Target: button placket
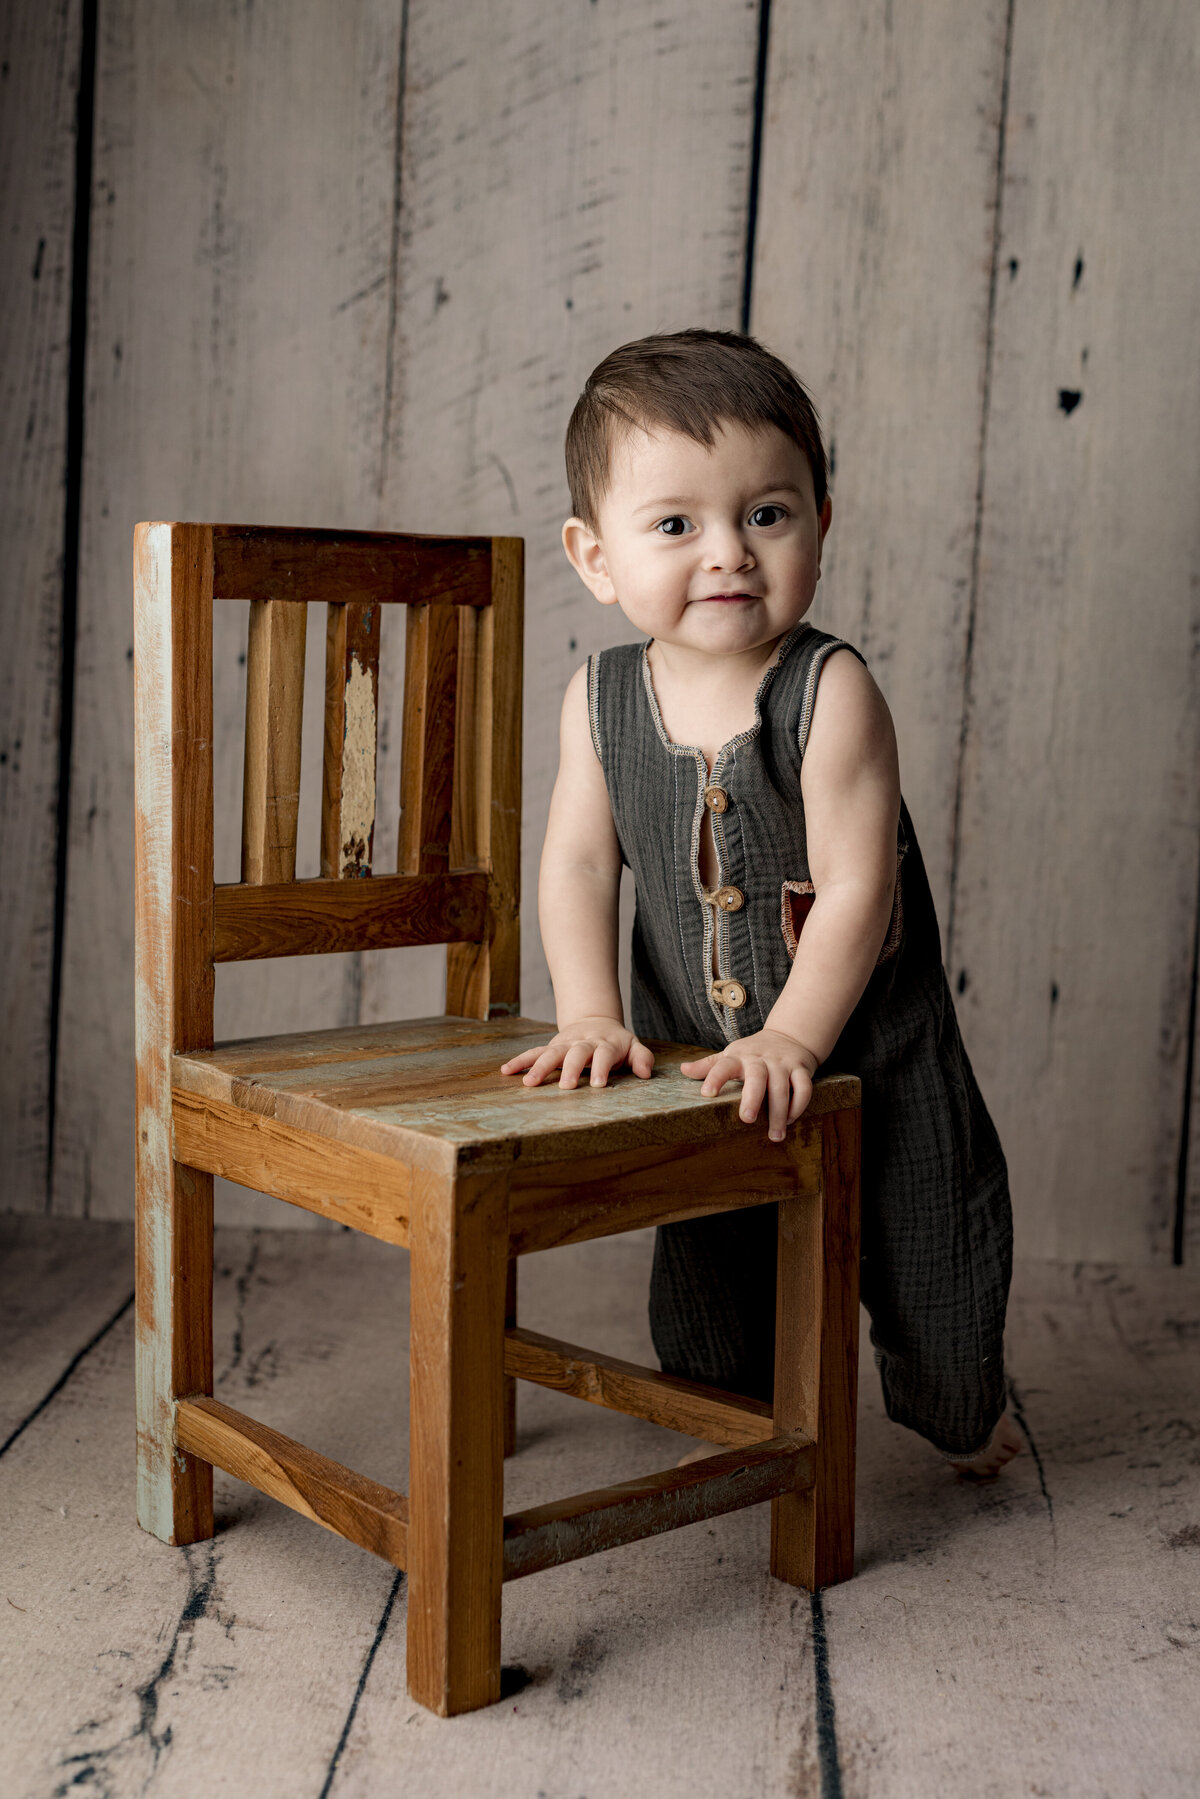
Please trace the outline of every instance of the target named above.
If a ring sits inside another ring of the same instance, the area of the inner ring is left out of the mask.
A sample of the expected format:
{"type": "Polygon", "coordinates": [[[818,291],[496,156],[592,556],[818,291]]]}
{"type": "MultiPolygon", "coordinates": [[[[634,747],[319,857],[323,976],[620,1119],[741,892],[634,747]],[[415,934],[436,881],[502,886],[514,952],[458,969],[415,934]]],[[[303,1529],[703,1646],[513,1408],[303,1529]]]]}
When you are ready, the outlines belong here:
{"type": "Polygon", "coordinates": [[[725,880],[725,871],[728,865],[728,848],[725,838],[725,822],[731,801],[728,790],[720,781],[723,773],[722,756],[719,752],[705,794],[705,803],[710,806],[713,840],[717,863],[718,886],[706,893],[705,898],[711,907],[717,946],[717,979],[711,983],[712,998],[726,1010],[740,1010],[747,1002],[748,994],[743,984],[732,977],[729,970],[731,943],[728,915],[743,908],[745,896],[740,889],[725,880]]]}

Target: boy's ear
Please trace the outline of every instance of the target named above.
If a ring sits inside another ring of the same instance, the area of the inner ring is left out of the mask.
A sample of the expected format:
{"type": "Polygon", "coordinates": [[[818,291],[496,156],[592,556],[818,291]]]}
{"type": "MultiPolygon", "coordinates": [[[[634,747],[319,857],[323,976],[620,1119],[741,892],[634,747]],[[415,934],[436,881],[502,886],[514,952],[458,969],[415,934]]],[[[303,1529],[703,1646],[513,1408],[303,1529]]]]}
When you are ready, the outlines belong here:
{"type": "Polygon", "coordinates": [[[818,578],[820,573],[820,557],[824,542],[830,528],[832,513],[832,504],[831,497],[827,494],[819,516],[821,536],[818,552],[818,578]]]}
{"type": "Polygon", "coordinates": [[[599,602],[606,605],[616,603],[617,597],[609,573],[602,545],[595,532],[579,517],[570,517],[561,529],[563,546],[568,559],[580,578],[599,602]]]}

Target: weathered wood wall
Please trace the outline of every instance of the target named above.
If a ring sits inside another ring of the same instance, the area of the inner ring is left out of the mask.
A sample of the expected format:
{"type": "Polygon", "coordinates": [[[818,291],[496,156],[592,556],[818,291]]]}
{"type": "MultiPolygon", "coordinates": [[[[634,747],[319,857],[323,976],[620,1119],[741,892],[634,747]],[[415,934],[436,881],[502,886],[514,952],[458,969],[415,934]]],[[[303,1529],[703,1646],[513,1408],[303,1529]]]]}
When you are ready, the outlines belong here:
{"type": "MultiPolygon", "coordinates": [[[[77,73],[95,0],[42,10],[23,0],[6,14],[5,282],[6,610],[3,796],[5,939],[3,1204],[114,1216],[130,1209],[132,783],[129,552],[137,517],[210,517],[524,534],[528,547],[525,1010],[550,1008],[531,896],[555,753],[557,698],[570,669],[624,626],[589,600],[560,559],[562,429],[579,382],[607,347],[649,329],[750,323],[814,388],[835,454],[835,519],[817,619],[860,642],[895,708],[907,791],[929,864],[965,1032],[1009,1150],[1023,1252],[1088,1259],[1166,1260],[1183,1236],[1199,855],[1197,244],[1185,221],[1200,166],[1199,17],[1182,1],[1035,8],[1024,0],[795,0],[672,8],[658,0],[437,6],[430,0],[356,0],[345,8],[99,0],[86,293],[86,376],[68,396],[77,73]],[[81,496],[77,622],[61,650],[64,534],[73,491],[81,496]],[[66,857],[56,842],[62,669],[72,694],[66,857]],[[68,441],[69,396],[85,429],[78,467],[68,441]]],[[[439,951],[221,970],[220,1033],[419,1013],[440,1005],[439,951]]],[[[218,640],[218,877],[236,868],[244,618],[229,613],[218,640]]],[[[311,654],[300,868],[315,871],[320,656],[311,654]]],[[[397,793],[396,670],[381,694],[381,797],[397,793]]],[[[394,806],[380,814],[380,866],[395,846],[394,806]]],[[[227,1217],[254,1211],[230,1190],[227,1217]]]]}

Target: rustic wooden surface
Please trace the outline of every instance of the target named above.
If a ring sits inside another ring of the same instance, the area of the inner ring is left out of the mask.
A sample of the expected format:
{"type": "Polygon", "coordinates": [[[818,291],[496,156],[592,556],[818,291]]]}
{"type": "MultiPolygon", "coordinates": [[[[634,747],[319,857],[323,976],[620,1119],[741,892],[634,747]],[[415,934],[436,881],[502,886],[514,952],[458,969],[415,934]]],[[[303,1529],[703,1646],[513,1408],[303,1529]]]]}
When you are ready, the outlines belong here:
{"type": "Polygon", "coordinates": [[[500,1677],[504,1438],[503,1344],[507,1272],[507,1184],[504,1174],[488,1171],[455,1178],[422,1172],[414,1180],[411,1256],[410,1404],[411,1408],[410,1527],[408,1547],[408,1690],[413,1698],[443,1716],[474,1710],[500,1698],[500,1677]]]}
{"type": "Polygon", "coordinates": [[[507,1327],[504,1366],[509,1373],[590,1402],[633,1415],[716,1444],[745,1447],[762,1441],[773,1412],[766,1402],[723,1394],[700,1384],[634,1365],[589,1349],[517,1327],[507,1327]]]}
{"type": "Polygon", "coordinates": [[[178,1159],[173,1127],[172,1058],[178,1052],[212,1049],[215,986],[211,956],[213,870],[211,629],[212,611],[211,532],[202,526],[139,525],[134,556],[136,784],[136,1135],[135,1180],[137,1516],[144,1529],[175,1545],[212,1536],[212,1470],[206,1462],[175,1449],[172,1406],[177,1397],[212,1391],[213,1184],[211,1172],[178,1159]]]}
{"type": "Polygon", "coordinates": [[[284,1504],[314,1522],[402,1568],[407,1560],[408,1498],[318,1454],[216,1399],[181,1400],[177,1409],[176,1440],[181,1447],[284,1504]]]}
{"type": "Polygon", "coordinates": [[[774,1417],[776,1431],[801,1431],[817,1440],[819,1450],[812,1489],[783,1495],[772,1503],[772,1573],[810,1591],[848,1580],[854,1573],[857,1358],[853,1324],[859,1313],[861,1119],[843,1111],[822,1120],[820,1189],[816,1196],[800,1193],[779,1206],[774,1417]]]}
{"type": "Polygon", "coordinates": [[[683,1167],[696,1156],[695,1170],[675,1181],[688,1199],[702,1175],[712,1180],[715,1201],[750,1204],[755,1191],[771,1192],[790,1164],[819,1180],[820,1119],[826,1112],[858,1104],[859,1083],[851,1077],[827,1077],[816,1083],[808,1116],[793,1129],[793,1152],[767,1142],[765,1121],[741,1125],[738,1088],[710,1098],[679,1069],[696,1051],[651,1040],[657,1060],[650,1080],[622,1075],[602,1089],[524,1085],[519,1077],[500,1074],[501,1065],[548,1025],[523,1018],[474,1023],[438,1018],[375,1029],[343,1029],[291,1038],[246,1040],[176,1057],[172,1072],[176,1087],[345,1142],[356,1142],[402,1160],[427,1160],[436,1148],[520,1145],[523,1196],[513,1229],[539,1236],[542,1220],[570,1241],[572,1188],[580,1187],[579,1207],[632,1204],[652,1188],[663,1161],[683,1167]],[[588,1182],[582,1183],[578,1161],[586,1156],[588,1182]]]}
{"type": "MultiPolygon", "coordinates": [[[[0,508],[0,607],[5,649],[0,665],[0,860],[5,926],[0,942],[0,979],[5,1027],[0,1034],[0,1204],[38,1212],[46,1207],[51,1070],[50,1054],[58,823],[60,675],[63,619],[62,576],[74,213],[74,133],[79,71],[81,12],[79,1],[47,9],[28,1],[4,7],[0,23],[0,61],[4,66],[0,161],[0,374],[0,464],[4,471],[0,508]]],[[[128,992],[129,962],[120,975],[128,992]]]]}
{"type": "Polygon", "coordinates": [[[1006,4],[937,0],[880,14],[870,0],[774,0],[751,325],[811,386],[832,455],[833,520],[812,619],[860,647],[894,710],[904,784],[943,921],[950,888],[954,799],[971,592],[981,410],[984,403],[998,135],[1003,115],[1006,4]]]}
{"type": "Polygon", "coordinates": [[[811,1441],[796,1434],[764,1439],[744,1448],[726,1449],[702,1459],[582,1494],[574,1494],[506,1516],[504,1523],[504,1572],[507,1581],[718,1516],[812,1485],[815,1455],[811,1441]]]}
{"type": "Polygon", "coordinates": [[[299,799],[307,607],[271,600],[251,601],[247,653],[247,686],[243,788],[241,881],[258,885],[292,881],[295,877],[296,837],[299,799]]]}
{"type": "Polygon", "coordinates": [[[1200,14],[1177,2],[1157,9],[1120,7],[1103,33],[1082,32],[1054,8],[1015,14],[1002,239],[973,678],[967,691],[962,830],[949,968],[965,991],[964,1020],[1008,1147],[1026,1249],[1058,1257],[1085,1252],[1090,1241],[1118,1261],[1171,1257],[1192,995],[1200,806],[1200,696],[1195,649],[1200,622],[1196,508],[1179,500],[1200,490],[1200,360],[1170,348],[1194,331],[1200,240],[1167,224],[1186,210],[1200,156],[1200,14]]]}
{"type": "MultiPolygon", "coordinates": [[[[1196,684],[1188,644],[1196,556],[1195,236],[1178,228],[1198,176],[1195,11],[1117,0],[1099,32],[1078,0],[1045,18],[1008,0],[939,0],[906,9],[776,0],[770,11],[760,183],[750,195],[760,6],[671,8],[625,1],[551,15],[535,0],[504,9],[361,0],[333,15],[312,0],[221,13],[119,0],[103,7],[97,79],[80,578],[53,1207],[127,1215],[132,1189],[132,893],[128,529],[137,516],[271,518],[287,524],[521,532],[529,550],[525,869],[529,896],[552,772],[558,693],[587,651],[628,634],[621,619],[591,603],[560,559],[562,427],[581,378],[612,344],[655,327],[738,323],[754,224],[751,325],[810,379],[833,441],[835,517],[815,618],[861,642],[898,716],[905,785],[928,859],[969,1045],[1011,1151],[1021,1246],[1030,1252],[1158,1258],[1170,1252],[1184,1141],[1186,1053],[1197,912],[1196,684]],[[1113,1096],[1109,1019],[1120,1020],[1122,1078],[1113,1096]],[[1116,878],[1114,860],[1151,876],[1116,878]]],[[[5,13],[11,152],[0,180],[11,231],[3,351],[12,466],[4,590],[12,604],[1,771],[7,917],[4,1151],[18,1156],[0,1204],[44,1204],[53,936],[65,337],[80,1],[50,11],[20,0],[5,13]]],[[[429,947],[224,970],[216,999],[220,1036],[436,1011],[447,957],[429,947]]],[[[217,609],[217,870],[238,876],[246,601],[217,609]]],[[[377,865],[396,866],[400,674],[378,694],[377,865]]],[[[318,872],[321,668],[309,657],[298,835],[299,872],[318,872]]],[[[523,926],[526,1010],[550,1009],[532,905],[523,926]]],[[[452,981],[476,1000],[479,959],[454,953],[452,981]]],[[[1200,1058],[1193,1056],[1191,1191],[1200,1137],[1200,1058]]],[[[225,1187],[225,1215],[263,1215],[225,1187]]],[[[230,582],[252,584],[230,537],[230,582]]],[[[1195,1243],[1195,1201],[1179,1235],[1195,1243]]]]}
{"type": "Polygon", "coordinates": [[[370,876],[377,804],[376,781],[379,661],[382,609],[377,603],[354,601],[327,606],[325,716],[322,795],[321,872],[325,878],[342,879],[370,876]]]}
{"type": "MultiPolygon", "coordinates": [[[[0,1611],[0,1755],[7,1789],[40,1796],[72,1781],[119,1798],[188,1799],[199,1790],[354,1796],[409,1789],[436,1799],[529,1799],[535,1792],[627,1799],[631,1784],[665,1799],[783,1798],[841,1790],[848,1799],[927,1799],[930,1793],[1096,1795],[1191,1799],[1200,1780],[1194,1705],[1200,1500],[1191,1427],[1200,1296],[1194,1272],[1018,1266],[1008,1356],[1028,1445],[1001,1483],[971,1488],[914,1437],[885,1421],[868,1343],[862,1346],[858,1574],[823,1597],[818,1637],[810,1598],[768,1576],[768,1507],[753,1508],[510,1584],[505,1593],[506,1701],[448,1727],[404,1699],[406,1586],[381,1561],[219,1473],[217,1538],[187,1551],[160,1546],[132,1525],[128,1404],[132,1352],[127,1225],[0,1219],[0,1333],[6,1333],[4,1408],[19,1395],[18,1427],[83,1351],[65,1382],[0,1459],[7,1553],[0,1611]]],[[[407,1256],[359,1237],[217,1231],[216,1397],[390,1487],[406,1488],[407,1256]]],[[[669,1464],[691,1440],[523,1383],[517,1455],[505,1466],[506,1506],[517,1510],[669,1464]]],[[[644,1307],[651,1241],[626,1236],[530,1258],[522,1266],[522,1312],[530,1329],[598,1344],[630,1362],[652,1361],[644,1307]]]]}
{"type": "MultiPolygon", "coordinates": [[[[78,660],[63,996],[56,1207],[127,1215],[132,1193],[132,722],[129,536],[136,518],[201,518],[360,528],[397,523],[380,503],[383,385],[394,273],[394,148],[402,0],[359,0],[333,14],[320,3],[226,14],[122,0],[104,7],[99,44],[78,660]]],[[[356,1019],[361,964],[342,957],[224,970],[217,991],[217,1025],[221,1036],[356,1019]]],[[[238,879],[247,606],[233,602],[217,607],[215,712],[218,879],[238,879]]],[[[318,873],[322,659],[308,656],[298,853],[300,874],[318,873]]],[[[420,1012],[437,1008],[444,951],[425,950],[436,971],[420,1012]]],[[[312,642],[323,642],[324,619],[312,619],[312,642]]],[[[226,1189],[225,1211],[246,1213],[226,1189]]]]}

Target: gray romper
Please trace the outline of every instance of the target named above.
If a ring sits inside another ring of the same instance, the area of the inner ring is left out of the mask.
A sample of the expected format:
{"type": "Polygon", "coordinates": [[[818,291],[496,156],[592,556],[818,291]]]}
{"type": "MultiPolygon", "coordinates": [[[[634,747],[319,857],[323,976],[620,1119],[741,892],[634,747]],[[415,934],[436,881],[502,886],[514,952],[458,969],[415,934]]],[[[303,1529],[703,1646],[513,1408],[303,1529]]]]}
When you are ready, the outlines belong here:
{"type": "MultiPolygon", "coordinates": [[[[889,1416],[921,1433],[946,1454],[971,1454],[987,1441],[1004,1407],[1003,1330],[1011,1263],[1011,1214],[1004,1156],[962,1043],[943,967],[935,910],[907,809],[901,804],[898,848],[901,864],[891,930],[869,984],[821,1073],[854,1072],[863,1086],[862,1283],[889,1416]]],[[[700,750],[670,742],[662,725],[643,643],[602,651],[589,661],[589,716],[624,860],[634,874],[637,900],[632,952],[632,1024],[637,1034],[719,1048],[759,1030],[783,985],[811,894],[800,771],[821,668],[829,653],[850,646],[802,621],[786,636],[756,695],[756,723],[721,748],[710,775],[700,750]],[[706,899],[698,873],[700,827],[706,803],[711,810],[720,886],[706,899]],[[719,980],[712,975],[715,931],[719,980]]],[[[749,1395],[771,1397],[775,1295],[775,1206],[764,1206],[660,1227],[657,1234],[649,1304],[653,1340],[665,1371],[749,1395]]]]}

